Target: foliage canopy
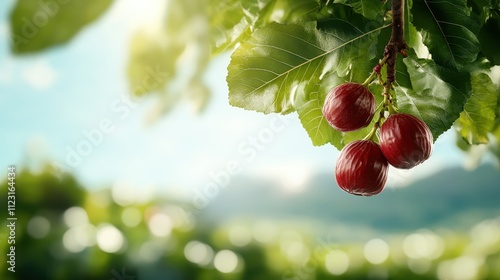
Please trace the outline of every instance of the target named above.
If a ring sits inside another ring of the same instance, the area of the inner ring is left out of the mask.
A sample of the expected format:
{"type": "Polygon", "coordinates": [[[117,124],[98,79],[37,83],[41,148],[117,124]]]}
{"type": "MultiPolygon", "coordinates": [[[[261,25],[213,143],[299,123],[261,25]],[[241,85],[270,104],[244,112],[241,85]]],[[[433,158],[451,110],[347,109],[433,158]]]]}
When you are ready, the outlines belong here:
{"type": "MultiPolygon", "coordinates": [[[[335,86],[348,81],[363,83],[382,56],[391,32],[391,1],[351,0],[225,0],[219,1],[197,0],[170,0],[166,11],[164,24],[156,34],[142,32],[133,37],[127,74],[133,94],[141,96],[155,92],[164,113],[182,99],[192,100],[198,110],[202,110],[209,99],[210,93],[202,78],[210,59],[224,52],[232,52],[226,80],[229,90],[229,101],[231,105],[258,112],[288,114],[295,111],[314,145],[333,144],[338,150],[346,144],[367,134],[368,129],[343,134],[329,126],[322,115],[321,110],[326,94],[335,86]],[[147,73],[147,67],[157,68],[167,74],[157,86],[139,91],[133,90],[147,73]],[[181,78],[186,81],[179,86],[173,82],[181,78]]],[[[491,70],[500,63],[500,37],[500,12],[498,0],[405,0],[404,31],[408,50],[406,58],[398,56],[396,80],[393,96],[400,112],[412,114],[424,120],[430,128],[435,139],[453,126],[460,137],[459,147],[469,149],[470,145],[487,144],[490,150],[500,156],[500,111],[499,84],[491,70]]],[[[59,5],[43,25],[36,26],[37,32],[30,38],[26,34],[26,19],[35,21],[37,14],[48,10],[36,1],[18,1],[11,14],[12,50],[20,55],[38,51],[66,42],[80,31],[82,27],[96,19],[111,6],[112,1],[100,1],[80,7],[77,1],[59,5]]],[[[381,87],[376,82],[370,84],[371,91],[381,100],[381,87]]]]}

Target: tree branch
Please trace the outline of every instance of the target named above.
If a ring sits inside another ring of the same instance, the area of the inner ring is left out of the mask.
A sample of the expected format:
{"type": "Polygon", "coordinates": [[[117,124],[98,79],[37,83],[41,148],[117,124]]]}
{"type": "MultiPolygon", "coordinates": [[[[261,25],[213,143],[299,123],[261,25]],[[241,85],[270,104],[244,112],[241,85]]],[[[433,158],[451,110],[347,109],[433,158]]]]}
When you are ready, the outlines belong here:
{"type": "Polygon", "coordinates": [[[390,87],[395,80],[396,70],[396,62],[397,54],[400,53],[404,56],[406,56],[406,50],[408,46],[405,41],[404,34],[404,14],[405,0],[392,0],[392,32],[391,37],[385,49],[384,53],[384,57],[387,57],[387,86],[390,87]]]}

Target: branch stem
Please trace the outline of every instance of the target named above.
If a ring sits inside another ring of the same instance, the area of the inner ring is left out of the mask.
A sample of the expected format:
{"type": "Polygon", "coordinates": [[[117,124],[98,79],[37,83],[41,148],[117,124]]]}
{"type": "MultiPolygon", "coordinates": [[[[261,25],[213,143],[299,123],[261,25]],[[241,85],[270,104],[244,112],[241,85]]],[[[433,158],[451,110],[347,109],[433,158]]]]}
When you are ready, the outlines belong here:
{"type": "Polygon", "coordinates": [[[395,81],[396,71],[396,64],[397,54],[400,53],[404,56],[406,56],[406,52],[407,46],[404,36],[404,14],[405,0],[392,0],[392,30],[391,37],[385,49],[384,53],[384,57],[387,57],[387,83],[391,85],[395,81]]]}
{"type": "Polygon", "coordinates": [[[394,107],[391,95],[391,91],[393,88],[393,84],[396,80],[396,63],[398,52],[406,58],[406,51],[408,47],[404,35],[404,16],[405,0],[392,0],[392,25],[391,23],[392,31],[391,36],[389,41],[385,48],[383,58],[375,67],[373,71],[363,84],[366,87],[377,75],[382,84],[382,77],[380,74],[380,68],[386,63],[386,80],[383,84],[383,99],[382,106],[373,127],[363,140],[373,140],[377,131],[381,126],[385,119],[385,112],[388,111],[389,115],[397,113],[397,109],[394,107]]]}

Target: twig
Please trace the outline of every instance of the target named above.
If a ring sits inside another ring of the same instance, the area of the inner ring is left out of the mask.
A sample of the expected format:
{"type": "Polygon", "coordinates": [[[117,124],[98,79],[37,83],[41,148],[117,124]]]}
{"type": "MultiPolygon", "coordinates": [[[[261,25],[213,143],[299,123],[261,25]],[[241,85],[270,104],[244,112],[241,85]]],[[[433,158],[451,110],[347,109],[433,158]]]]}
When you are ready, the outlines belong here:
{"type": "Polygon", "coordinates": [[[405,40],[404,35],[404,10],[405,0],[392,0],[392,32],[391,37],[387,45],[384,52],[384,57],[387,57],[387,78],[386,82],[388,87],[390,88],[395,80],[396,70],[396,64],[397,54],[400,53],[404,56],[406,56],[406,50],[408,47],[405,40]]]}

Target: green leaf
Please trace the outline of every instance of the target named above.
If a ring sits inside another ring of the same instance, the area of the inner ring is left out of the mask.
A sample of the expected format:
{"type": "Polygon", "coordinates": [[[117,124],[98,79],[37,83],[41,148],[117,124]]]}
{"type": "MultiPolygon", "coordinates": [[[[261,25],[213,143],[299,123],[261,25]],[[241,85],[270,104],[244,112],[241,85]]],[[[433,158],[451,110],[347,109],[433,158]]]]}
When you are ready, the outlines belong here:
{"type": "Polygon", "coordinates": [[[202,111],[211,95],[202,79],[210,58],[211,34],[209,27],[205,0],[170,0],[168,5],[165,24],[159,32],[152,34],[150,30],[143,31],[132,39],[130,59],[128,69],[129,84],[132,92],[135,96],[140,96],[154,92],[158,104],[153,111],[151,119],[156,119],[162,114],[167,113],[182,100],[190,100],[196,112],[202,111]]]}
{"type": "Polygon", "coordinates": [[[167,83],[175,74],[175,63],[178,57],[183,51],[182,47],[172,44],[165,44],[165,38],[160,34],[155,37],[142,32],[136,34],[132,39],[130,50],[130,58],[127,69],[127,74],[131,90],[133,95],[139,97],[153,91],[164,89],[167,83]]]}
{"type": "Polygon", "coordinates": [[[470,16],[470,10],[467,6],[465,0],[420,0],[413,3],[412,12],[414,26],[422,33],[424,43],[428,48],[437,64],[448,68],[459,69],[475,60],[479,51],[479,42],[476,36],[479,31],[479,26],[470,16]]]}
{"type": "Polygon", "coordinates": [[[207,13],[210,20],[210,31],[212,43],[212,55],[218,54],[235,46],[238,42],[246,40],[256,28],[263,27],[271,22],[286,23],[296,23],[310,21],[325,17],[325,8],[316,0],[298,0],[294,1],[278,0],[224,0],[220,1],[208,1],[207,13]]]}
{"type": "Polygon", "coordinates": [[[223,1],[210,1],[208,8],[208,15],[210,19],[210,29],[212,44],[212,54],[215,55],[232,47],[243,37],[248,37],[250,34],[250,27],[245,17],[240,1],[234,0],[225,0],[223,1]]]}
{"type": "Polygon", "coordinates": [[[353,10],[367,18],[372,20],[382,18],[385,12],[385,8],[382,1],[366,0],[337,0],[333,2],[347,5],[353,7],[353,10]]]}
{"type": "Polygon", "coordinates": [[[306,26],[294,25],[283,25],[274,23],[253,33],[250,40],[241,44],[239,48],[233,53],[229,67],[227,80],[229,88],[229,98],[231,105],[266,113],[275,112],[288,113],[294,110],[292,101],[295,90],[301,83],[307,83],[313,76],[319,81],[320,72],[324,62],[326,39],[310,24],[306,26]]]}
{"type": "Polygon", "coordinates": [[[413,47],[414,42],[413,41],[413,31],[415,31],[414,27],[411,23],[412,20],[411,9],[413,2],[412,0],[406,0],[405,3],[404,23],[404,34],[405,40],[406,42],[409,47],[413,47]]]}
{"type": "Polygon", "coordinates": [[[455,144],[461,151],[466,152],[470,152],[470,151],[473,146],[472,146],[463,139],[458,131],[456,131],[456,135],[455,144]]]}
{"type": "Polygon", "coordinates": [[[411,80],[412,88],[408,88],[400,86],[395,87],[397,99],[398,108],[400,112],[415,115],[424,121],[429,127],[435,140],[445,131],[449,129],[463,110],[465,102],[470,95],[470,75],[438,66],[434,61],[426,59],[421,59],[417,57],[413,49],[408,52],[408,57],[403,60],[407,68],[409,76],[411,80]]]}
{"type": "Polygon", "coordinates": [[[471,73],[472,91],[471,96],[465,105],[464,110],[460,115],[460,118],[454,123],[462,138],[470,144],[483,144],[488,143],[488,133],[491,132],[494,127],[497,107],[498,93],[495,86],[488,75],[481,73],[471,73]]]}
{"type": "Polygon", "coordinates": [[[332,88],[332,85],[336,85],[342,83],[342,79],[335,75],[331,74],[323,79],[320,84],[315,84],[308,87],[304,94],[299,96],[295,102],[300,121],[307,132],[312,141],[313,145],[320,146],[329,143],[333,144],[339,150],[343,147],[342,140],[342,133],[332,128],[322,114],[322,108],[326,97],[332,88]]]}
{"type": "Polygon", "coordinates": [[[486,21],[490,16],[490,14],[496,10],[498,14],[499,4],[500,2],[497,0],[468,0],[467,3],[469,7],[470,7],[473,14],[479,21],[480,25],[484,24],[486,21]]]}
{"type": "Polygon", "coordinates": [[[273,23],[263,28],[256,30],[248,41],[242,43],[233,54],[228,70],[227,80],[229,88],[229,100],[231,105],[260,112],[269,113],[273,112],[288,113],[296,110],[293,103],[296,95],[304,94],[304,88],[308,85],[319,84],[322,77],[331,72],[335,72],[342,77],[349,73],[350,66],[358,61],[369,60],[373,55],[373,50],[376,44],[377,29],[365,30],[370,27],[366,19],[344,6],[339,5],[334,14],[329,20],[318,23],[320,30],[316,29],[313,22],[301,25],[292,24],[288,25],[273,23]]]}
{"type": "Polygon", "coordinates": [[[500,15],[487,19],[489,20],[484,24],[479,33],[478,37],[480,42],[481,50],[483,53],[493,65],[500,65],[500,53],[499,49],[500,45],[500,15]]]}
{"type": "Polygon", "coordinates": [[[274,0],[241,0],[241,4],[243,11],[244,9],[245,17],[249,23],[254,24],[258,21],[270,17],[267,15],[271,13],[269,11],[273,4],[269,4],[274,2],[274,0]]]}
{"type": "Polygon", "coordinates": [[[497,141],[492,141],[492,142],[489,147],[489,149],[494,156],[496,156],[498,163],[500,163],[500,126],[498,126],[493,130],[492,134],[492,138],[493,138],[497,141]]]}
{"type": "Polygon", "coordinates": [[[322,7],[318,0],[296,0],[292,1],[286,0],[242,0],[241,4],[246,16],[248,22],[253,26],[258,27],[262,27],[272,22],[285,23],[297,23],[319,19],[314,15],[321,14],[323,5],[322,7]]]}
{"type": "Polygon", "coordinates": [[[411,78],[408,72],[407,66],[404,62],[402,57],[398,56],[396,62],[396,80],[398,85],[407,88],[413,88],[411,81],[411,78]]]}
{"type": "Polygon", "coordinates": [[[111,6],[112,0],[63,1],[52,1],[22,0],[17,2],[10,16],[11,30],[11,38],[12,42],[11,47],[14,53],[19,54],[35,52],[68,42],[72,38],[84,27],[98,18],[111,6]]]}

